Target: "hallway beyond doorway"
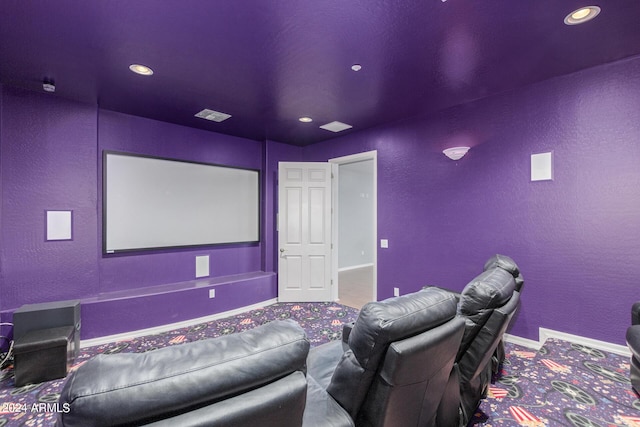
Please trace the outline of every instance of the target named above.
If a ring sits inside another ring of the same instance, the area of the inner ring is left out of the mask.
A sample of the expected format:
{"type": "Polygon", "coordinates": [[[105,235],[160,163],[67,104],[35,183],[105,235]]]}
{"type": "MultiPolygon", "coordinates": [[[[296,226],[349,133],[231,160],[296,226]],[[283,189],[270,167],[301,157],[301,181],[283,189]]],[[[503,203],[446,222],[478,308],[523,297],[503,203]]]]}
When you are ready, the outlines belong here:
{"type": "Polygon", "coordinates": [[[373,286],[373,265],[344,270],[339,272],[339,302],[344,305],[355,308],[361,309],[363,305],[371,301],[371,290],[373,286]]]}

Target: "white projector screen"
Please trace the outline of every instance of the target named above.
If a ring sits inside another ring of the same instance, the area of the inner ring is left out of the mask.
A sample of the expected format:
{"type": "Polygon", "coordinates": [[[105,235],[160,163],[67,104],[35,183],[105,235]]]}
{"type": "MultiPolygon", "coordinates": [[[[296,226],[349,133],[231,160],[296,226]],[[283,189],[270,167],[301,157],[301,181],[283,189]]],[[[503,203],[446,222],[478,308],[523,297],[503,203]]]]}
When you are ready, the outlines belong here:
{"type": "Polygon", "coordinates": [[[235,243],[259,242],[260,194],[260,175],[258,170],[235,168],[217,165],[173,160],[118,152],[103,151],[103,252],[108,254],[125,251],[235,243]]]}

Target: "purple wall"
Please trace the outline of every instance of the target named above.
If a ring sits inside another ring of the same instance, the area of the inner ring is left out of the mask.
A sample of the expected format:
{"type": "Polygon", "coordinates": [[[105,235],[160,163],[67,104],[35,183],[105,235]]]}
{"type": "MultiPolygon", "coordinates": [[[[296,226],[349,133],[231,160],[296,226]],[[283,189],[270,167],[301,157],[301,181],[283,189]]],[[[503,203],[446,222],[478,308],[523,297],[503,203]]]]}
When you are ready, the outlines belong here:
{"type": "MultiPolygon", "coordinates": [[[[101,252],[101,150],[116,150],[257,169],[263,169],[263,143],[102,110],[94,106],[64,100],[54,96],[1,86],[0,168],[2,187],[0,258],[0,307],[6,317],[22,304],[78,298],[83,300],[83,339],[199,317],[240,307],[277,297],[275,275],[269,271],[256,277],[253,273],[265,270],[264,264],[273,265],[273,258],[266,263],[263,257],[263,245],[231,245],[199,249],[170,250],[104,257],[101,252]],[[45,242],[45,210],[60,209],[73,211],[73,241],[45,242]],[[195,255],[210,255],[211,279],[195,279],[195,255]],[[208,299],[208,286],[218,290],[215,300],[208,299]]],[[[272,203],[270,194],[264,193],[263,204],[272,203]]]]}
{"type": "Polygon", "coordinates": [[[603,66],[494,97],[462,105],[434,115],[420,116],[390,125],[360,132],[304,148],[304,161],[317,161],[374,149],[378,150],[378,237],[389,239],[389,249],[378,249],[378,298],[391,297],[393,287],[399,286],[404,294],[430,283],[459,290],[480,271],[485,260],[495,252],[510,255],[518,262],[526,279],[521,308],[510,333],[537,340],[539,326],[623,345],[632,301],[640,300],[637,282],[640,272],[640,108],[640,58],[603,66]],[[554,181],[530,182],[530,153],[554,151],[554,181]],[[464,159],[457,162],[447,159],[440,150],[462,142],[473,147],[464,159]]]}
{"type": "Polygon", "coordinates": [[[275,187],[278,160],[318,160],[378,149],[378,237],[389,239],[389,249],[378,249],[378,297],[387,298],[398,285],[404,294],[430,283],[461,290],[494,252],[511,255],[520,264],[526,279],[522,305],[511,333],[536,340],[539,326],[622,344],[632,302],[640,298],[635,278],[640,276],[640,192],[640,144],[640,59],[635,58],[574,74],[428,116],[421,116],[302,148],[267,141],[262,143],[115,113],[48,95],[0,86],[0,167],[2,196],[0,214],[0,308],[6,313],[26,303],[82,297],[93,310],[84,312],[83,339],[223,311],[245,305],[247,295],[258,295],[262,300],[277,296],[273,274],[245,280],[243,275],[256,271],[274,272],[276,264],[275,210],[277,203],[275,187]],[[263,244],[104,257],[101,253],[101,224],[100,161],[103,148],[262,169],[264,180],[263,244]],[[68,242],[45,242],[44,217],[46,209],[73,209],[75,240],[68,242]],[[230,281],[211,282],[205,286],[219,286],[226,298],[204,302],[194,278],[195,255],[210,254],[212,277],[231,277],[230,281]],[[529,155],[546,150],[554,151],[555,181],[529,183],[529,155]],[[466,140],[474,148],[458,163],[445,158],[440,150],[466,140]],[[176,285],[170,298],[162,286],[176,285]]]}
{"type": "Polygon", "coordinates": [[[2,310],[14,308],[26,303],[76,298],[94,294],[99,290],[98,255],[95,249],[98,224],[96,214],[97,177],[96,168],[97,150],[96,146],[97,118],[95,107],[6,87],[3,88],[2,129],[1,139],[2,205],[1,239],[2,279],[1,294],[2,310]],[[45,242],[45,210],[73,210],[73,241],[45,242]]]}

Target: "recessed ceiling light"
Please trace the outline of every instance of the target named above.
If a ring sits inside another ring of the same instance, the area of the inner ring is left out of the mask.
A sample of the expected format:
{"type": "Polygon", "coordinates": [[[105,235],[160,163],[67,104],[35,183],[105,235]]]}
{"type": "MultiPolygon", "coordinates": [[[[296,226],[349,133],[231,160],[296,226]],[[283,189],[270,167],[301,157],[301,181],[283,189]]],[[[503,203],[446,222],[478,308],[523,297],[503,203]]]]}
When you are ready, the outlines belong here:
{"type": "Polygon", "coordinates": [[[356,72],[361,70],[362,68],[363,67],[359,64],[355,64],[351,66],[351,69],[356,72]]]}
{"type": "Polygon", "coordinates": [[[146,66],[138,64],[131,64],[129,67],[130,70],[135,73],[140,75],[149,76],[154,74],[152,73],[154,73],[152,69],[146,66]]]}
{"type": "Polygon", "coordinates": [[[46,78],[43,82],[43,89],[44,91],[52,93],[55,92],[56,88],[54,82],[51,80],[47,80],[46,78]]]}
{"type": "Polygon", "coordinates": [[[309,123],[313,121],[312,118],[308,117],[300,117],[298,120],[301,122],[305,123],[309,123]]]}
{"type": "Polygon", "coordinates": [[[352,126],[338,121],[334,121],[321,126],[319,127],[323,129],[334,132],[339,132],[348,129],[352,128],[352,126]]]}
{"type": "Polygon", "coordinates": [[[564,23],[567,25],[575,25],[583,23],[588,21],[596,17],[601,11],[600,7],[596,6],[587,6],[576,10],[567,15],[564,19],[564,23]]]}
{"type": "Polygon", "coordinates": [[[196,117],[216,122],[221,122],[231,117],[231,115],[224,113],[208,109],[204,109],[201,111],[194,115],[196,117]]]}

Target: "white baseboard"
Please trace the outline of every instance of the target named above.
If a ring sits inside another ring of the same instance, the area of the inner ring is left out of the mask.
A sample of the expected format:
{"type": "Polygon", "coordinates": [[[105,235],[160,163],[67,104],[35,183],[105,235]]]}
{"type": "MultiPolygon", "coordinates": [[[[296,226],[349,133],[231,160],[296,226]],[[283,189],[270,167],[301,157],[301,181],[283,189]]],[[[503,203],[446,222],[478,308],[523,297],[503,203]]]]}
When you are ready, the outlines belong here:
{"type": "Polygon", "coordinates": [[[101,345],[113,342],[130,340],[142,336],[156,334],[211,321],[236,315],[248,311],[271,305],[277,302],[277,298],[275,298],[247,306],[207,316],[155,327],[131,331],[124,333],[94,338],[86,340],[81,340],[80,344],[80,348],[101,345]]]}
{"type": "Polygon", "coordinates": [[[541,343],[544,343],[547,339],[552,338],[563,340],[608,352],[629,357],[631,354],[628,348],[624,346],[607,342],[561,332],[539,327],[539,338],[541,343]]]}
{"type": "Polygon", "coordinates": [[[539,328],[539,341],[532,340],[509,334],[504,334],[505,341],[518,345],[533,349],[538,350],[543,346],[546,340],[552,338],[570,342],[576,344],[580,344],[592,348],[624,356],[630,357],[631,353],[626,346],[620,345],[562,332],[544,328],[539,328]]]}
{"type": "Polygon", "coordinates": [[[542,346],[538,341],[528,339],[509,334],[505,333],[503,336],[504,340],[507,342],[518,345],[538,351],[542,346]]]}
{"type": "Polygon", "coordinates": [[[365,264],[357,265],[339,268],[338,271],[338,272],[342,272],[352,270],[369,267],[371,267],[375,264],[371,263],[367,263],[365,264]]]}

